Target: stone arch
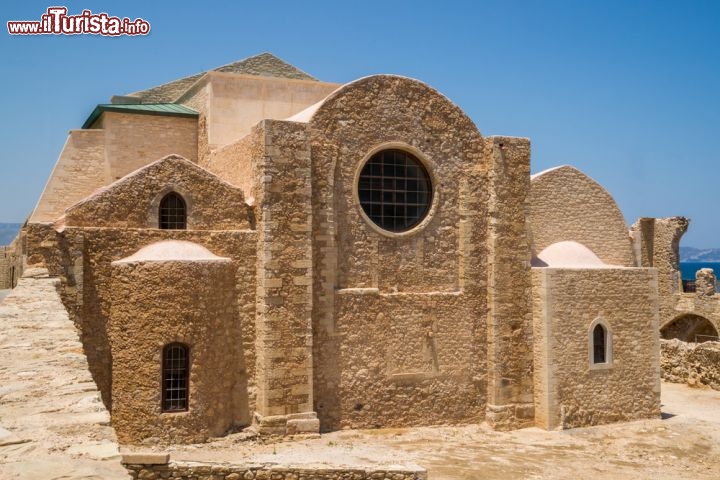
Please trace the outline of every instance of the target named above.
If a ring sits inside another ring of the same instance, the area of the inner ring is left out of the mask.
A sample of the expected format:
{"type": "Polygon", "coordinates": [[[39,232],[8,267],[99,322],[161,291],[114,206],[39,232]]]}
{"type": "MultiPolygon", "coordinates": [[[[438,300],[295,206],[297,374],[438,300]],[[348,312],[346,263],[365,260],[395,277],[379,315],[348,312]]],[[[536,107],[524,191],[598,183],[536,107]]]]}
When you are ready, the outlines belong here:
{"type": "Polygon", "coordinates": [[[610,194],[600,185],[587,175],[570,166],[561,166],[533,175],[531,179],[529,225],[532,254],[535,256],[549,246],[562,241],[573,241],[584,245],[606,264],[632,267],[634,263],[632,248],[627,225],[621,211],[610,194]]]}
{"type": "Polygon", "coordinates": [[[703,316],[692,313],[684,313],[672,319],[661,326],[660,332],[661,338],[668,340],[676,338],[686,342],[699,342],[712,340],[712,337],[718,337],[718,330],[715,324],[709,319],[703,316]]]}
{"type": "Polygon", "coordinates": [[[598,317],[590,324],[588,331],[588,359],[590,370],[611,368],[613,365],[613,331],[610,325],[605,319],[598,317]],[[597,361],[595,349],[596,349],[596,333],[599,328],[602,333],[602,361],[597,361]]]}
{"type": "MultiPolygon", "coordinates": [[[[454,296],[462,288],[473,289],[477,308],[484,310],[486,274],[489,183],[490,145],[465,113],[440,93],[419,81],[397,76],[380,75],[363,78],[339,88],[325,100],[288,120],[307,123],[311,146],[313,231],[313,267],[315,274],[313,312],[314,402],[323,430],[340,428],[363,419],[364,425],[380,425],[405,414],[386,412],[405,407],[387,402],[395,388],[408,388],[406,374],[417,371],[413,355],[397,355],[390,365],[385,359],[387,344],[422,345],[443,340],[429,336],[424,317],[438,295],[452,295],[455,312],[467,308],[465,296],[454,296]],[[372,154],[389,148],[409,152],[422,163],[433,182],[433,207],[417,227],[397,235],[377,231],[363,217],[355,193],[360,171],[372,154]],[[356,325],[376,316],[378,311],[401,327],[390,334],[374,322],[368,323],[362,343],[354,336],[341,337],[333,334],[354,319],[356,325]],[[380,368],[377,374],[360,378],[342,358],[364,349],[365,344],[382,345],[362,360],[380,368]],[[381,399],[371,405],[358,400],[353,391],[376,391],[381,399]],[[355,311],[356,297],[363,294],[362,304],[373,307],[355,311]],[[355,410],[356,405],[366,406],[360,411],[355,410]]],[[[442,387],[432,393],[435,404],[446,410],[456,408],[464,415],[481,415],[485,407],[484,395],[476,393],[472,378],[453,379],[453,397],[443,397],[442,387]],[[463,403],[461,392],[473,391],[471,407],[463,403]]],[[[452,328],[465,332],[453,347],[468,365],[483,366],[482,352],[474,353],[471,343],[486,337],[481,327],[473,327],[475,316],[459,314],[452,328]]],[[[425,372],[411,382],[429,380],[425,372]]],[[[440,412],[434,406],[424,421],[440,412]]],[[[449,381],[443,377],[432,381],[443,383],[449,381]]]]}
{"type": "Polygon", "coordinates": [[[149,228],[160,228],[160,209],[162,201],[168,196],[173,194],[177,196],[184,202],[185,210],[185,229],[191,229],[193,217],[191,216],[194,199],[192,193],[182,186],[175,184],[170,184],[165,186],[155,194],[148,208],[148,224],[149,228]]]}
{"type": "MultiPolygon", "coordinates": [[[[467,223],[481,223],[486,216],[488,192],[483,137],[473,122],[460,108],[434,89],[417,80],[393,75],[376,75],[357,80],[341,87],[320,103],[296,116],[309,122],[312,146],[314,219],[333,225],[335,232],[321,232],[337,236],[337,287],[364,288],[377,286],[376,278],[360,256],[376,250],[382,236],[365,221],[353,196],[358,170],[369,153],[386,147],[403,149],[422,159],[429,173],[436,181],[434,193],[438,206],[421,228],[403,236],[405,241],[416,241],[422,237],[442,238],[445,231],[463,215],[474,218],[467,223]],[[468,192],[472,192],[473,205],[463,208],[469,197],[468,192]]],[[[477,235],[484,235],[486,228],[477,228],[477,235]]]]}

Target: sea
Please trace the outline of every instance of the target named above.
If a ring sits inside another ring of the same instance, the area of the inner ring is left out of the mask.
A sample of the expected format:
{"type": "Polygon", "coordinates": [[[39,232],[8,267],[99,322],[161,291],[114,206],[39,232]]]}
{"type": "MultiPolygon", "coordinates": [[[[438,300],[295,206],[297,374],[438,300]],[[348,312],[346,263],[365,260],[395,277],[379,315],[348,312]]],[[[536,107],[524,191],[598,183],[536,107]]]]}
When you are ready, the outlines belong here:
{"type": "Polygon", "coordinates": [[[683,280],[695,280],[695,274],[699,269],[704,268],[710,268],[714,270],[716,277],[720,277],[720,262],[680,262],[681,275],[683,280]]]}
{"type": "Polygon", "coordinates": [[[680,262],[680,271],[683,280],[695,280],[695,273],[702,268],[712,268],[715,272],[715,291],[720,293],[720,282],[716,280],[720,275],[720,262],[680,262]]]}

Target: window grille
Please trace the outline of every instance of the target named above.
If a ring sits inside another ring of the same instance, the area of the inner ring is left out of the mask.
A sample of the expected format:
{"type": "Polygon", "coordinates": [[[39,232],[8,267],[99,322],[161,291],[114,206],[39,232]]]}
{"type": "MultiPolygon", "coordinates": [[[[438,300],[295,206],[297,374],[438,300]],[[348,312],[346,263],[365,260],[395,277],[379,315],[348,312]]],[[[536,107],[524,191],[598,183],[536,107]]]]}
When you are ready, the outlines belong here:
{"type": "Polygon", "coordinates": [[[370,220],[383,229],[393,232],[400,232],[408,230],[420,223],[430,209],[433,194],[430,176],[421,162],[411,154],[401,150],[391,149],[378,152],[370,158],[361,170],[358,187],[358,194],[361,207],[370,220]]]}
{"type": "Polygon", "coordinates": [[[161,200],[159,210],[159,227],[162,229],[186,229],[187,211],[185,202],[181,196],[176,193],[173,192],[169,193],[161,200]]]}
{"type": "Polygon", "coordinates": [[[188,410],[189,356],[189,348],[181,344],[169,344],[163,350],[162,379],[162,412],[169,412],[184,411],[188,410]]]}

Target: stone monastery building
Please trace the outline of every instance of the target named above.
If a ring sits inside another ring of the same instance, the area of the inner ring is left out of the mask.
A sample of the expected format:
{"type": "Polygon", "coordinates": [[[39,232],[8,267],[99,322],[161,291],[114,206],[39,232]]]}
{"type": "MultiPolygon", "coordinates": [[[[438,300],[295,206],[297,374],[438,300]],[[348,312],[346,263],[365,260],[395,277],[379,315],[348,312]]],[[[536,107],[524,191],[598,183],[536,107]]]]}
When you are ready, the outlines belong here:
{"type": "Polygon", "coordinates": [[[193,443],[253,424],[264,434],[292,434],[342,429],[480,423],[504,430],[533,426],[555,429],[660,416],[658,269],[642,267],[643,239],[637,229],[632,236],[614,200],[601,186],[575,168],[563,166],[530,176],[530,140],[516,137],[485,137],[459,107],[423,82],[394,75],[373,75],[343,85],[319,81],[269,54],[264,54],[98,105],[80,130],[72,130],[47,185],[18,242],[26,265],[43,265],[61,279],[61,297],[78,328],[91,369],[121,442],[193,443]]]}

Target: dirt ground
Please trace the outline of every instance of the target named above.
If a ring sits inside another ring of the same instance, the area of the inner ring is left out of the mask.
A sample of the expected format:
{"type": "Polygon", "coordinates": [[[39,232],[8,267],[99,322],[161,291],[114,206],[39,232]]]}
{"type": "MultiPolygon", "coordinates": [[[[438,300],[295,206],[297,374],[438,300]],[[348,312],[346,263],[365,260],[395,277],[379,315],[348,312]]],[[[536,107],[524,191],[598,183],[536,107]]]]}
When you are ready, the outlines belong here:
{"type": "Polygon", "coordinates": [[[447,427],[335,432],[312,439],[261,445],[243,440],[244,434],[235,434],[201,446],[175,447],[167,450],[175,460],[248,462],[266,464],[368,466],[373,465],[419,465],[427,469],[431,480],[450,479],[605,479],[720,479],[720,391],[692,389],[684,385],[663,383],[663,418],[621,424],[552,432],[534,428],[504,433],[492,431],[482,426],[447,427]]]}

